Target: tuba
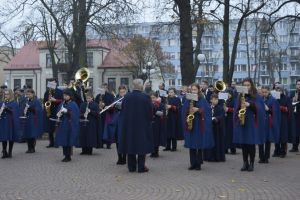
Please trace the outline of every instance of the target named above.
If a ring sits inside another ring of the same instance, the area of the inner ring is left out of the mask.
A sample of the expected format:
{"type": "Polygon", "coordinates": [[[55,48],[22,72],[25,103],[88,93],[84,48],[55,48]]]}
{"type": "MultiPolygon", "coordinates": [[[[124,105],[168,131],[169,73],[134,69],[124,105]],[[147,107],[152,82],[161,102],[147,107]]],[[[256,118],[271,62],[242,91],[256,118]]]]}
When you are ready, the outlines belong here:
{"type": "Polygon", "coordinates": [[[82,80],[83,83],[87,82],[90,76],[90,72],[88,68],[84,67],[81,68],[76,72],[75,77],[75,81],[82,80]]]}
{"type": "Polygon", "coordinates": [[[242,126],[245,125],[245,119],[246,111],[246,107],[244,105],[246,101],[245,96],[245,95],[246,94],[242,93],[240,100],[241,107],[239,111],[238,110],[238,115],[240,122],[240,123],[242,126]]]}
{"type": "Polygon", "coordinates": [[[216,81],[214,84],[215,91],[216,90],[219,92],[224,92],[226,90],[226,86],[225,82],[218,80],[220,81],[216,81]]]}
{"type": "Polygon", "coordinates": [[[195,117],[194,114],[190,114],[192,113],[191,110],[194,106],[194,101],[192,100],[190,100],[190,104],[189,107],[190,111],[188,115],[186,120],[187,124],[187,128],[190,132],[192,130],[193,126],[193,121],[195,117]]]}

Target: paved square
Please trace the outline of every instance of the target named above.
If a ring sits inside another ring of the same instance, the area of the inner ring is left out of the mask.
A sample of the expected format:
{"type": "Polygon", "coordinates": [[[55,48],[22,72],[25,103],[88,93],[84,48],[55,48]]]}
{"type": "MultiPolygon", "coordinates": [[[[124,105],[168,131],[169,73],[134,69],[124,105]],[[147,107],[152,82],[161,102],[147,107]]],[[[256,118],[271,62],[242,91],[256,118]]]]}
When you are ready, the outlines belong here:
{"type": "Polygon", "coordinates": [[[161,152],[158,159],[147,158],[146,164],[150,169],[149,173],[141,174],[128,172],[126,166],[116,166],[116,150],[114,145],[111,150],[103,149],[97,149],[94,156],[82,156],[79,149],[75,149],[72,162],[68,163],[62,163],[62,149],[46,149],[47,141],[37,141],[36,154],[25,154],[27,144],[16,144],[12,159],[0,159],[0,200],[94,200],[98,199],[117,200],[145,200],[176,199],[180,200],[233,199],[253,199],[257,200],[268,199],[287,199],[296,200],[300,199],[300,154],[290,153],[285,159],[279,158],[270,158],[270,164],[261,164],[255,163],[255,172],[239,172],[242,163],[240,150],[238,155],[227,155],[226,163],[205,163],[202,167],[202,171],[188,171],[189,163],[188,151],[182,147],[182,143],[180,143],[178,152],[161,152]]]}

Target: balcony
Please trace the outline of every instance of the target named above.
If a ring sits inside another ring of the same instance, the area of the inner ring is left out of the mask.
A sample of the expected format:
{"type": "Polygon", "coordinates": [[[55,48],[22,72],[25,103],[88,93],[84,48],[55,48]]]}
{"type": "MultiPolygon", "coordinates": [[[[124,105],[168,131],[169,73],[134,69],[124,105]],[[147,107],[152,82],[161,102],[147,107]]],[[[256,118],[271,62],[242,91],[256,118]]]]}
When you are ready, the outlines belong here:
{"type": "Polygon", "coordinates": [[[269,76],[269,72],[267,71],[260,71],[260,76],[269,76]]]}
{"type": "Polygon", "coordinates": [[[290,62],[299,62],[299,57],[297,56],[290,56],[290,62]]]}
{"type": "Polygon", "coordinates": [[[202,44],[201,46],[203,50],[209,50],[213,49],[213,44],[202,44]]]}
{"type": "Polygon", "coordinates": [[[300,70],[293,70],[290,72],[290,76],[300,76],[300,70]]]}

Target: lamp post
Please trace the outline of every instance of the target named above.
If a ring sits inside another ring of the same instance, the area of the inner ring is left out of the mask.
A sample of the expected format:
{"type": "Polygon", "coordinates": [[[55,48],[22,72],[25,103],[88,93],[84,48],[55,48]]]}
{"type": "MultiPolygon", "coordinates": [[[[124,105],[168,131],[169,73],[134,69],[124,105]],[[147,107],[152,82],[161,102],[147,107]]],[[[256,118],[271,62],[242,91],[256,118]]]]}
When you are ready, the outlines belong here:
{"type": "MultiPolygon", "coordinates": [[[[199,54],[198,53],[197,58],[200,63],[200,64],[206,61],[206,55],[204,54],[199,54]]],[[[206,71],[204,70],[203,70],[204,72],[206,71]]],[[[202,75],[201,78],[202,80],[202,75]]],[[[201,79],[200,81],[202,81],[201,79]]]]}

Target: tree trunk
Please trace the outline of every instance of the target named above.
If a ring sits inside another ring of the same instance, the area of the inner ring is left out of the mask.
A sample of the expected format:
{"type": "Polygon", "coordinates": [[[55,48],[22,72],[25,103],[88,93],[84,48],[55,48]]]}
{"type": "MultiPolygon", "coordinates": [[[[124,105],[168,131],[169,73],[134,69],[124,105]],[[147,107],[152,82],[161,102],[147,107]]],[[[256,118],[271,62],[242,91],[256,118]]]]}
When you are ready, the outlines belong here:
{"type": "Polygon", "coordinates": [[[234,70],[235,62],[237,51],[237,50],[239,39],[240,34],[244,18],[243,17],[239,20],[236,32],[234,39],[234,43],[232,49],[230,64],[230,66],[228,78],[228,83],[231,84],[233,76],[234,70]]]}
{"type": "Polygon", "coordinates": [[[191,9],[190,0],[175,0],[175,2],[179,8],[180,26],[180,64],[182,79],[182,84],[185,85],[189,85],[195,82],[195,78],[197,70],[196,69],[193,64],[193,54],[192,33],[191,11],[191,9]]]}
{"type": "Polygon", "coordinates": [[[225,83],[231,83],[231,81],[229,75],[229,64],[230,60],[229,49],[229,33],[230,9],[230,0],[225,0],[224,3],[224,13],[223,32],[223,79],[225,83]]]}
{"type": "Polygon", "coordinates": [[[247,66],[248,72],[248,77],[251,77],[251,72],[250,57],[249,45],[248,36],[248,29],[247,18],[245,21],[245,28],[246,44],[247,60],[248,68],[247,66]]]}

